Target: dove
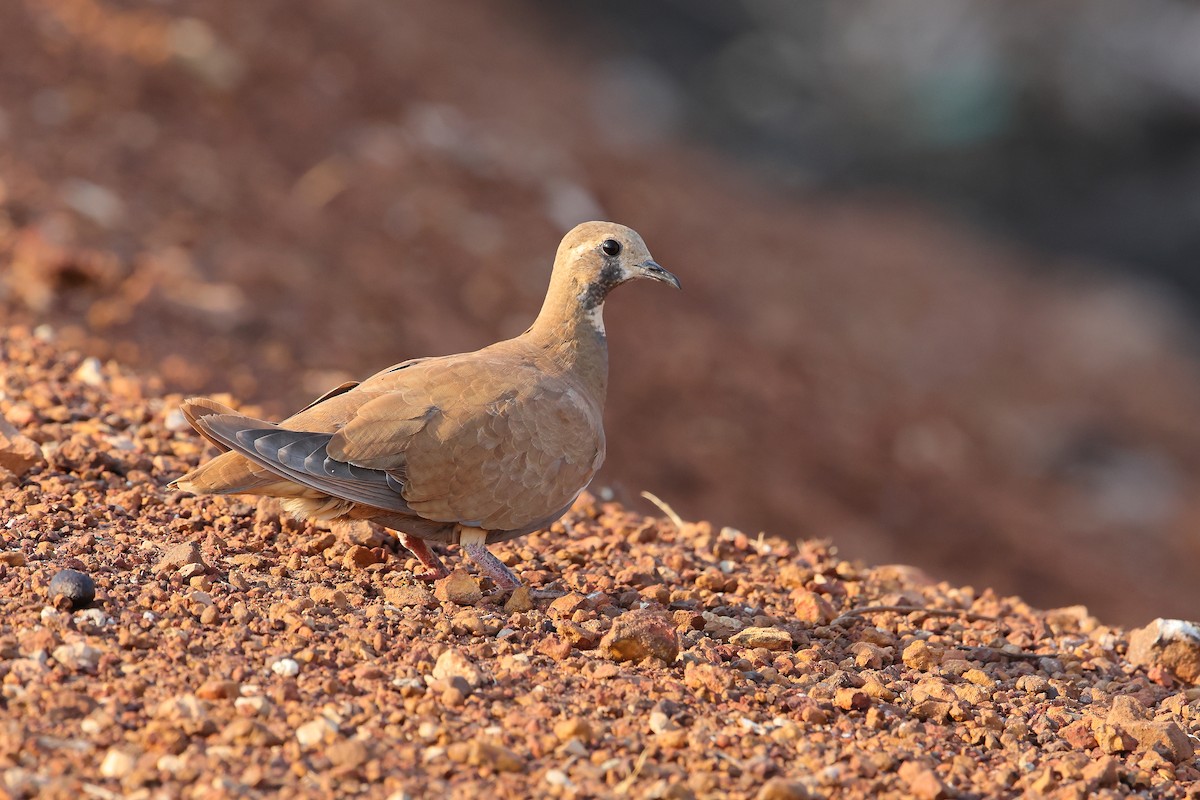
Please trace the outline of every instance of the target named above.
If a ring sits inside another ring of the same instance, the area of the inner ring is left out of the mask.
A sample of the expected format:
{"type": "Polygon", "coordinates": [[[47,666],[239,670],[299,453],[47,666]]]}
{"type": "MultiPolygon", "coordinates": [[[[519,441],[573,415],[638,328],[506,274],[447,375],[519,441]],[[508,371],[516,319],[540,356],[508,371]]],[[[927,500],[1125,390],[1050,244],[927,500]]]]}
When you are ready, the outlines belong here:
{"type": "Polygon", "coordinates": [[[455,543],[501,589],[514,589],[522,582],[487,546],[546,528],[563,516],[603,463],[606,451],[603,418],[609,367],[603,308],[610,291],[632,280],[647,279],[680,288],[680,281],[652,258],[641,236],[628,227],[610,222],[587,222],[569,231],[558,247],[545,300],[533,324],[520,335],[468,353],[412,359],[387,368],[360,382],[344,382],[280,423],[248,417],[208,398],[185,400],[180,410],[199,435],[224,452],[171,483],[172,487],[198,494],[246,494],[279,498],[284,508],[297,517],[321,520],[368,520],[390,529],[424,567],[416,576],[427,581],[445,577],[449,571],[425,542],[455,543]]]}

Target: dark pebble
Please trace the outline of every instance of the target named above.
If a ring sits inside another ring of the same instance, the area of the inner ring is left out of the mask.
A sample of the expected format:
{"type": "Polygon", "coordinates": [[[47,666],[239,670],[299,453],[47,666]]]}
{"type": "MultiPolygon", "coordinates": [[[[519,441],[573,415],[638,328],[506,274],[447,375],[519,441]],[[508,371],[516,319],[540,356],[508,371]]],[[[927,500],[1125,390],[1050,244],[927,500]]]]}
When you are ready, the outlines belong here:
{"type": "Polygon", "coordinates": [[[88,574],[72,569],[64,569],[55,574],[52,578],[49,585],[49,591],[52,598],[61,596],[69,600],[72,608],[76,609],[83,608],[91,604],[95,598],[95,582],[88,574]]]}

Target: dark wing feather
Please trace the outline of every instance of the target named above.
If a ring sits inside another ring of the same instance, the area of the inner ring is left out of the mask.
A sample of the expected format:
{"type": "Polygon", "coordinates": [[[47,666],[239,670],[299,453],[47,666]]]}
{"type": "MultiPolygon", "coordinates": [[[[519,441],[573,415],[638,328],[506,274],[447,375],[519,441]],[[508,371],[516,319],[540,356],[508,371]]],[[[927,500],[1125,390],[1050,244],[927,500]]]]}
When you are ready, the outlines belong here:
{"type": "Polygon", "coordinates": [[[197,420],[204,433],[255,463],[282,477],[314,490],[339,498],[387,510],[408,514],[414,513],[398,491],[403,488],[394,475],[378,470],[367,469],[336,461],[328,456],[326,450],[331,434],[287,430],[266,422],[238,415],[208,415],[197,420]]]}
{"type": "Polygon", "coordinates": [[[360,381],[349,381],[341,384],[322,395],[310,403],[302,409],[296,414],[300,414],[320,404],[329,399],[340,395],[358,386],[360,381]]]}

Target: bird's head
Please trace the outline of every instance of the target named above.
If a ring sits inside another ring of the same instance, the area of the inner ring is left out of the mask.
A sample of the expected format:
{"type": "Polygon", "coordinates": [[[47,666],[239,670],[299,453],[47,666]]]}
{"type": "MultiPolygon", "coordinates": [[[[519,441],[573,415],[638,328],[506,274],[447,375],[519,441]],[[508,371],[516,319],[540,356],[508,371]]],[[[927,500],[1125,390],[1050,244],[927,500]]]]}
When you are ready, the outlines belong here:
{"type": "Polygon", "coordinates": [[[628,227],[610,222],[586,222],[575,227],[563,239],[558,249],[554,269],[556,279],[565,278],[578,289],[583,309],[600,307],[609,292],[617,286],[635,279],[646,278],[663,282],[679,288],[679,279],[655,262],[640,235],[628,227]]]}

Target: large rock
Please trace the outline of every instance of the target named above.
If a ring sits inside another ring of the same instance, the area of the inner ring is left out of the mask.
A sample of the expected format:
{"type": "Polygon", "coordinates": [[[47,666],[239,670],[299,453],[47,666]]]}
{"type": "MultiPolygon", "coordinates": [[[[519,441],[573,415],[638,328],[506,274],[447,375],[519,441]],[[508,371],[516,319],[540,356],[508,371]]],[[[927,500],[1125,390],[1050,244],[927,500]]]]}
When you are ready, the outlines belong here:
{"type": "Polygon", "coordinates": [[[463,679],[472,689],[477,688],[487,679],[486,673],[482,670],[460,650],[452,648],[443,652],[438,658],[432,671],[432,679],[437,680],[449,680],[457,677],[463,679]]]}
{"type": "Polygon", "coordinates": [[[625,612],[615,619],[609,632],[602,639],[599,647],[605,656],[617,661],[639,661],[648,657],[655,657],[669,664],[676,660],[679,650],[678,634],[671,619],[662,614],[642,609],[625,612]]]}
{"type": "Polygon", "coordinates": [[[0,416],[0,478],[6,471],[19,478],[36,466],[44,462],[42,452],[37,443],[22,434],[10,423],[0,416]]]}
{"type": "Polygon", "coordinates": [[[1111,708],[1104,722],[1097,726],[1098,738],[1103,746],[1106,741],[1121,741],[1121,745],[1108,748],[1111,752],[1119,752],[1123,750],[1154,751],[1175,763],[1186,761],[1194,756],[1194,748],[1186,733],[1174,720],[1153,720],[1144,706],[1132,695],[1119,695],[1114,700],[1111,708]]]}
{"type": "Polygon", "coordinates": [[[1147,626],[1131,632],[1127,657],[1133,663],[1149,668],[1157,666],[1166,669],[1179,679],[1192,684],[1200,683],[1200,628],[1194,623],[1182,620],[1157,618],[1147,626]]]}

